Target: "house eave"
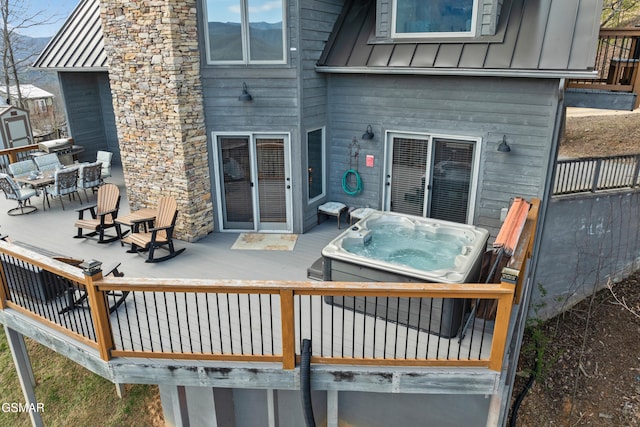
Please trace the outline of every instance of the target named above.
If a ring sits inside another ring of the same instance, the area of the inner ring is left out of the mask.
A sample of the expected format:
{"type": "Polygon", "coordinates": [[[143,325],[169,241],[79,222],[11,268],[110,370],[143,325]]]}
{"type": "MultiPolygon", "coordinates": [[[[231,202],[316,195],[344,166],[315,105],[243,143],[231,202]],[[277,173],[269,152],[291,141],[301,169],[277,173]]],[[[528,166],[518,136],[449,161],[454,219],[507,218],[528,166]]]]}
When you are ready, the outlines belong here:
{"type": "Polygon", "coordinates": [[[441,68],[399,68],[377,67],[346,67],[316,66],[315,70],[320,73],[337,74],[380,74],[403,75],[427,75],[450,76],[497,77],[533,78],[548,79],[595,79],[597,76],[597,71],[586,71],[582,70],[578,71],[566,70],[517,70],[511,69],[507,70],[499,69],[441,68]]]}
{"type": "Polygon", "coordinates": [[[32,67],[41,71],[65,72],[83,73],[81,72],[108,72],[108,67],[32,67]]]}

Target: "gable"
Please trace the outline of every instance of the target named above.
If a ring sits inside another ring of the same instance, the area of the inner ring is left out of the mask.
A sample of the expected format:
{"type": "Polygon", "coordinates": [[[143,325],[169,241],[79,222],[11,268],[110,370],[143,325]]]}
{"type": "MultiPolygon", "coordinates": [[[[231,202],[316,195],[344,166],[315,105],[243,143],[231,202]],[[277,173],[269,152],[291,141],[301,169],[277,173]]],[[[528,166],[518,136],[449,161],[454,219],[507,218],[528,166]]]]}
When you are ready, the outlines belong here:
{"type": "Polygon", "coordinates": [[[93,71],[107,71],[107,58],[104,49],[102,27],[100,19],[100,0],[81,0],[61,28],[51,40],[36,60],[32,67],[56,70],[93,71]]]}

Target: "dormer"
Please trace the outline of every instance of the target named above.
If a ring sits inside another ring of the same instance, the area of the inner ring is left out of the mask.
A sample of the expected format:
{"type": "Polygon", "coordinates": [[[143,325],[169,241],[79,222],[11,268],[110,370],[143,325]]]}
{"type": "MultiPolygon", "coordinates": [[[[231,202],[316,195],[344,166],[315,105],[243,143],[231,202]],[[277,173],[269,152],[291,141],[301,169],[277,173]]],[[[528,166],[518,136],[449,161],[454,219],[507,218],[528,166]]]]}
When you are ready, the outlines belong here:
{"type": "Polygon", "coordinates": [[[492,36],[496,34],[498,19],[502,6],[503,0],[376,0],[376,41],[397,43],[447,39],[458,41],[473,39],[483,36],[492,36]]]}

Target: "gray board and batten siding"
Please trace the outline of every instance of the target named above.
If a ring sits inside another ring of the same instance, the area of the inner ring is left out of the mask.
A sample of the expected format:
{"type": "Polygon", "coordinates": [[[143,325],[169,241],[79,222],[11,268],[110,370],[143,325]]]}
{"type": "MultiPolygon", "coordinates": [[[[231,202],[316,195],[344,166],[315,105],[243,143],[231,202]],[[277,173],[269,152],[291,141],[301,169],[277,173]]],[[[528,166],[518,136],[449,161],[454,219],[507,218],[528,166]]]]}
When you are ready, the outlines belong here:
{"type": "MultiPolygon", "coordinates": [[[[329,101],[327,76],[316,72],[315,68],[317,61],[325,47],[337,18],[342,10],[344,0],[335,0],[317,1],[300,1],[300,48],[302,53],[299,57],[298,67],[300,71],[301,127],[301,182],[306,183],[308,179],[305,166],[308,162],[306,143],[307,132],[321,128],[325,128],[325,143],[328,144],[328,107],[329,101]]],[[[318,199],[311,203],[307,203],[309,196],[308,185],[301,185],[302,192],[303,230],[307,230],[313,227],[317,222],[317,206],[328,200],[326,188],[324,198],[318,199]]]]}
{"type": "MultiPolygon", "coordinates": [[[[286,133],[290,135],[292,170],[294,232],[301,233],[316,224],[317,205],[321,203],[308,204],[306,136],[307,131],[327,126],[327,76],[314,71],[315,65],[333,28],[336,19],[342,8],[342,1],[314,1],[288,2],[288,40],[286,64],[278,65],[237,66],[227,65],[208,65],[205,59],[204,46],[200,46],[203,56],[201,71],[205,112],[205,124],[208,137],[213,144],[213,134],[235,132],[286,133]],[[254,100],[245,103],[238,101],[243,82],[247,85],[248,91],[254,100]]],[[[204,40],[204,30],[199,20],[201,39],[204,40]]],[[[211,165],[211,175],[216,179],[211,165]]]]}
{"type": "Polygon", "coordinates": [[[528,199],[533,197],[542,198],[548,171],[560,94],[557,79],[541,79],[446,77],[424,76],[332,75],[329,80],[330,116],[331,129],[329,139],[329,197],[352,206],[368,206],[381,209],[384,175],[385,133],[389,131],[481,138],[481,144],[474,224],[489,229],[494,238],[499,227],[500,210],[508,205],[511,198],[518,196],[528,199]],[[363,183],[363,192],[356,196],[348,196],[342,189],[342,174],[349,169],[349,146],[354,136],[360,138],[367,124],[371,124],[375,135],[373,140],[359,140],[360,151],[358,167],[363,183]],[[511,147],[511,153],[499,153],[497,148],[504,135],[511,147]],[[374,155],[374,167],[364,167],[366,155],[374,155]]]}
{"type": "Polygon", "coordinates": [[[65,99],[67,116],[70,133],[74,139],[74,143],[81,146],[85,149],[81,156],[81,161],[95,161],[98,150],[113,152],[112,164],[120,164],[120,157],[117,134],[115,124],[115,119],[108,76],[106,72],[94,72],[90,73],[76,72],[59,72],[59,79],[65,99]]]}

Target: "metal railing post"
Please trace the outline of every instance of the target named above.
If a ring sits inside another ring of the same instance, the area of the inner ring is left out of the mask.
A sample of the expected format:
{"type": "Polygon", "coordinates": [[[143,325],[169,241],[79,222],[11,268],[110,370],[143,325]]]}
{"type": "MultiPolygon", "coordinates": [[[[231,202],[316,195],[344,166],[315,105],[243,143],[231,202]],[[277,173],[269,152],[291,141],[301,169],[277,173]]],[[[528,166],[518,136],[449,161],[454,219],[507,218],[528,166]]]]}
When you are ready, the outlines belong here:
{"type": "Polygon", "coordinates": [[[631,188],[635,188],[640,180],[640,154],[636,154],[638,155],[635,155],[635,169],[632,177],[633,181],[632,182],[631,188]]]}
{"type": "Polygon", "coordinates": [[[596,192],[598,188],[598,185],[599,181],[602,162],[602,158],[600,158],[596,160],[596,164],[593,177],[591,192],[596,192]]]}

